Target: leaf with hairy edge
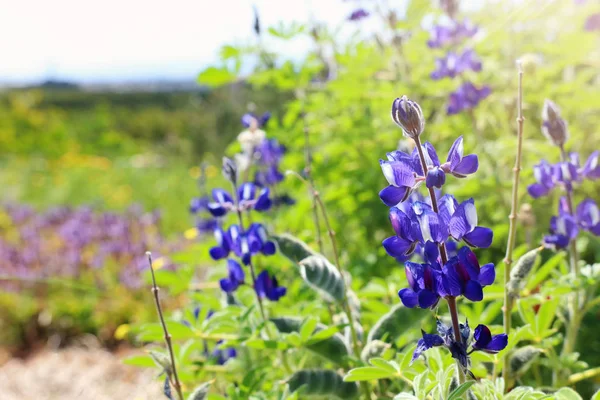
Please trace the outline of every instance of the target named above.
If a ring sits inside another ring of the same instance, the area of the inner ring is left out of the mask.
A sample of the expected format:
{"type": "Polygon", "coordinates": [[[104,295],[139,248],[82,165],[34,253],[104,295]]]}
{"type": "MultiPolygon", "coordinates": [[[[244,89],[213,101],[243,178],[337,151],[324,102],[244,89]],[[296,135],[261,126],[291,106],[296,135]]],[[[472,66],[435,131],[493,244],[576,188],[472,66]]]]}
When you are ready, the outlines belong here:
{"type": "Polygon", "coordinates": [[[343,300],[345,293],[345,284],[343,278],[334,265],[329,262],[326,258],[320,255],[313,255],[303,259],[300,263],[300,273],[303,279],[314,289],[324,297],[327,301],[339,301],[343,300]]]}
{"type": "Polygon", "coordinates": [[[530,251],[521,256],[510,272],[510,279],[506,286],[510,297],[514,299],[519,297],[519,292],[525,284],[525,280],[533,268],[538,258],[541,247],[530,251]]]}
{"type": "Polygon", "coordinates": [[[312,250],[306,243],[295,237],[291,235],[287,234],[282,234],[280,235],[273,235],[272,238],[277,244],[281,253],[287,258],[293,262],[298,263],[304,259],[312,255],[319,254],[312,250]]]}
{"type": "Polygon", "coordinates": [[[529,367],[542,351],[543,350],[533,346],[529,345],[518,349],[514,351],[510,358],[509,364],[511,371],[517,375],[521,375],[522,373],[526,372],[529,367]]]}
{"type": "MultiPolygon", "coordinates": [[[[344,365],[348,356],[350,355],[350,351],[342,335],[336,333],[318,342],[312,343],[310,341],[304,344],[306,348],[321,356],[326,358],[338,364],[344,365]]],[[[299,332],[302,325],[302,320],[298,318],[288,317],[281,317],[279,318],[272,318],[271,320],[275,325],[280,333],[286,333],[299,332]]],[[[329,329],[324,325],[318,323],[313,334],[318,335],[319,332],[329,329]]]]}
{"type": "Polygon", "coordinates": [[[165,354],[160,352],[154,351],[150,351],[149,354],[150,356],[157,366],[161,367],[164,372],[169,376],[171,375],[171,361],[168,355],[165,354]]]}
{"type": "Polygon", "coordinates": [[[288,380],[289,389],[292,393],[300,389],[302,394],[308,396],[321,396],[330,399],[339,399],[344,400],[357,398],[359,393],[357,384],[352,382],[344,382],[341,376],[334,371],[328,370],[300,370],[293,374],[288,380]]]}
{"type": "Polygon", "coordinates": [[[192,393],[188,398],[188,400],[203,400],[207,399],[209,390],[212,383],[212,381],[208,382],[206,382],[198,386],[192,393]]]}
{"type": "Polygon", "coordinates": [[[385,336],[387,342],[392,342],[403,333],[407,331],[410,327],[418,322],[423,318],[423,314],[414,311],[405,307],[399,303],[391,308],[391,310],[380,318],[375,324],[370,331],[367,339],[367,343],[376,340],[380,340],[385,336]]]}

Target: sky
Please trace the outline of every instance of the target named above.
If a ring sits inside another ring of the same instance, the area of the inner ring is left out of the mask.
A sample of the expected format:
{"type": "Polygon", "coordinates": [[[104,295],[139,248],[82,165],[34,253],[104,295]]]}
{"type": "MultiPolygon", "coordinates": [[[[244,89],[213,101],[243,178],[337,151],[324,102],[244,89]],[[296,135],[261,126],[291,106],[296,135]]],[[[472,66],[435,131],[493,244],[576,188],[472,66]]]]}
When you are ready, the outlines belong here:
{"type": "MultiPolygon", "coordinates": [[[[258,8],[263,28],[281,21],[307,21],[310,16],[334,26],[342,22],[357,5],[353,2],[338,0],[220,0],[216,1],[198,0],[0,0],[0,83],[19,84],[35,82],[47,79],[61,79],[87,83],[130,81],[154,79],[191,80],[205,67],[216,61],[219,48],[224,44],[252,39],[253,3],[258,8]]],[[[303,44],[282,49],[292,55],[303,53],[303,44]]]]}

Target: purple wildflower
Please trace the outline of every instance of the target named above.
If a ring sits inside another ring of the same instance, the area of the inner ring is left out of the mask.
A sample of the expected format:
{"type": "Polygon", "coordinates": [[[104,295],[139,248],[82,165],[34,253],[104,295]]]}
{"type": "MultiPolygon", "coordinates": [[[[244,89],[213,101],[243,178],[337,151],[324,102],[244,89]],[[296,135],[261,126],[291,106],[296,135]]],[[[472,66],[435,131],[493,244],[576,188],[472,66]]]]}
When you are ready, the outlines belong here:
{"type": "Polygon", "coordinates": [[[467,19],[465,19],[461,22],[453,20],[451,25],[436,25],[430,32],[430,38],[427,43],[430,48],[440,48],[448,45],[460,43],[462,41],[473,36],[478,32],[478,28],[467,19]]]}
{"type": "Polygon", "coordinates": [[[360,8],[352,12],[348,18],[349,21],[359,21],[363,19],[368,17],[370,14],[364,9],[360,8]]]}
{"type": "Polygon", "coordinates": [[[220,286],[223,291],[227,293],[231,293],[235,291],[240,285],[244,284],[245,275],[243,270],[240,264],[236,261],[232,259],[227,259],[228,267],[228,277],[220,280],[220,286]]]}
{"type": "Polygon", "coordinates": [[[401,289],[398,294],[403,304],[409,308],[413,308],[417,306],[424,309],[429,308],[435,308],[440,298],[440,294],[445,294],[442,284],[442,271],[429,264],[417,264],[409,261],[405,263],[405,270],[409,288],[401,289]]]}
{"type": "Polygon", "coordinates": [[[458,56],[455,52],[450,52],[444,57],[440,58],[436,58],[436,69],[431,74],[431,79],[438,80],[446,77],[453,78],[468,70],[471,70],[477,72],[481,71],[482,64],[473,49],[468,49],[458,56]]]}
{"type": "Polygon", "coordinates": [[[271,278],[267,270],[263,270],[256,278],[255,287],[256,294],[260,297],[265,297],[272,301],[277,301],[286,294],[287,289],[283,286],[279,286],[276,277],[273,275],[271,278]]]}
{"type": "Polygon", "coordinates": [[[443,268],[443,283],[446,293],[451,296],[458,296],[463,295],[468,299],[472,301],[480,301],[484,298],[482,288],[492,284],[495,279],[495,272],[494,265],[490,263],[480,267],[479,263],[474,253],[467,247],[463,247],[458,252],[458,256],[450,258],[443,268]]]}
{"type": "Polygon", "coordinates": [[[492,335],[490,330],[487,326],[480,324],[475,328],[474,333],[474,339],[475,341],[472,346],[473,351],[481,351],[492,354],[495,354],[507,347],[508,341],[508,337],[505,333],[497,335],[492,335]]]}
{"type": "Polygon", "coordinates": [[[456,91],[450,94],[449,99],[449,103],[447,107],[447,114],[452,115],[457,114],[465,110],[474,108],[484,99],[492,92],[489,86],[485,86],[478,88],[470,82],[464,82],[456,91]]]}
{"type": "Polygon", "coordinates": [[[576,213],[576,219],[578,224],[581,229],[586,230],[597,236],[600,236],[600,211],[597,204],[594,200],[588,198],[583,201],[577,206],[576,213]]]}
{"type": "Polygon", "coordinates": [[[247,128],[254,129],[261,128],[265,126],[271,117],[271,112],[266,112],[260,116],[253,113],[247,113],[242,116],[241,121],[242,125],[247,128]]]}

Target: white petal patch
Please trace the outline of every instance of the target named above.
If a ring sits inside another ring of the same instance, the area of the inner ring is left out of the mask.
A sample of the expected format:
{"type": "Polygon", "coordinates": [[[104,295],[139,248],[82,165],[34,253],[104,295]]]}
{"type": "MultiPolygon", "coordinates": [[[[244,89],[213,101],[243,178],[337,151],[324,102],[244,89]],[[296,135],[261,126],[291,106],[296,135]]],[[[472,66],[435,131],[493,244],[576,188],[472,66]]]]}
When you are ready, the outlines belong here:
{"type": "Polygon", "coordinates": [[[457,147],[456,146],[456,151],[460,158],[461,160],[463,156],[464,146],[464,142],[461,138],[460,141],[457,147]]]}
{"type": "Polygon", "coordinates": [[[214,235],[217,243],[220,245],[223,243],[223,235],[220,229],[217,229],[214,231],[214,235]]]}
{"type": "Polygon", "coordinates": [[[566,224],[565,219],[561,218],[557,218],[556,223],[557,232],[560,234],[565,235],[566,235],[566,224]]]}
{"type": "Polygon", "coordinates": [[[241,196],[245,199],[250,199],[251,195],[251,189],[252,189],[251,185],[245,185],[244,188],[243,192],[243,196],[241,196]]]}
{"type": "Polygon", "coordinates": [[[591,170],[595,169],[598,165],[598,155],[594,155],[596,156],[591,157],[591,161],[589,165],[589,169],[591,170]]]}
{"type": "Polygon", "coordinates": [[[382,170],[384,175],[386,179],[390,185],[397,186],[395,180],[393,168],[389,162],[382,162],[381,165],[382,170]]]}
{"type": "Polygon", "coordinates": [[[429,222],[429,218],[427,214],[424,214],[421,219],[420,224],[421,231],[423,238],[424,241],[433,241],[432,238],[430,230],[429,222]]]}
{"type": "Polygon", "coordinates": [[[478,220],[477,216],[476,209],[473,203],[467,203],[465,206],[465,214],[467,222],[468,223],[470,227],[470,231],[471,231],[477,226],[478,220]]]}
{"type": "Polygon", "coordinates": [[[571,176],[568,166],[566,163],[562,163],[561,166],[562,173],[565,180],[569,180],[570,181],[572,179],[571,176]]]}
{"type": "Polygon", "coordinates": [[[542,180],[542,167],[536,167],[538,168],[534,168],[534,177],[537,182],[541,182],[542,180]]]}
{"type": "Polygon", "coordinates": [[[600,211],[598,207],[594,205],[590,207],[589,213],[591,221],[591,225],[593,226],[599,223],[600,221],[600,211]]]}

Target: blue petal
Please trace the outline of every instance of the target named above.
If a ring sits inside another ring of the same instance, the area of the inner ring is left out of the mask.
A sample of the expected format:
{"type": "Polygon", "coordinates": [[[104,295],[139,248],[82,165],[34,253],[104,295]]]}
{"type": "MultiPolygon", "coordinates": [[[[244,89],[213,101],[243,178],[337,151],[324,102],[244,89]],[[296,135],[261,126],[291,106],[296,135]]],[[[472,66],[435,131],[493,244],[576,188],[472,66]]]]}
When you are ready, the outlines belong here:
{"type": "Polygon", "coordinates": [[[229,278],[224,278],[219,281],[221,289],[225,292],[227,293],[231,293],[235,291],[238,287],[239,286],[238,282],[230,280],[229,278]]]}
{"type": "Polygon", "coordinates": [[[236,261],[232,259],[228,259],[228,269],[230,277],[233,281],[235,281],[239,283],[243,283],[245,278],[245,274],[240,264],[236,261]]]}
{"type": "Polygon", "coordinates": [[[492,337],[491,332],[487,326],[480,324],[474,329],[474,338],[475,342],[473,346],[475,348],[477,347],[482,348],[486,346],[491,341],[492,337]]]}
{"type": "Polygon", "coordinates": [[[401,187],[398,187],[390,185],[380,191],[379,196],[383,203],[390,207],[393,207],[406,200],[410,193],[410,188],[405,186],[401,187]]]}
{"type": "Polygon", "coordinates": [[[464,296],[468,299],[475,302],[483,300],[483,294],[482,287],[480,283],[474,280],[469,280],[465,286],[464,292],[464,296]]]}
{"type": "Polygon", "coordinates": [[[271,208],[272,202],[269,196],[270,193],[269,188],[264,188],[260,193],[260,194],[254,206],[254,209],[258,211],[266,211],[270,209],[271,208]]]}
{"type": "Polygon", "coordinates": [[[238,189],[238,195],[240,200],[243,201],[249,201],[254,200],[256,191],[256,187],[253,183],[247,182],[241,185],[238,189]]]}
{"type": "Polygon", "coordinates": [[[449,232],[451,236],[457,240],[461,240],[464,235],[472,231],[477,224],[477,216],[473,198],[469,199],[460,204],[452,216],[449,223],[449,232]]]}
{"type": "Polygon", "coordinates": [[[276,247],[273,241],[267,241],[262,248],[262,250],[261,250],[264,255],[272,255],[276,253],[276,247]]]}
{"type": "Polygon", "coordinates": [[[431,291],[427,289],[423,289],[418,293],[418,297],[419,307],[425,309],[434,307],[438,303],[439,299],[440,298],[438,294],[431,291]]]}
{"type": "Polygon", "coordinates": [[[423,252],[423,256],[425,263],[432,265],[439,265],[439,259],[440,255],[439,250],[439,245],[434,242],[429,241],[425,243],[423,252]]]}
{"type": "Polygon", "coordinates": [[[427,142],[426,141],[423,145],[426,151],[426,154],[431,162],[433,166],[438,167],[440,166],[440,164],[437,153],[434,147],[431,143],[427,142]]]}
{"type": "Polygon", "coordinates": [[[457,177],[466,177],[467,175],[475,173],[478,169],[478,159],[477,155],[471,154],[464,157],[452,170],[452,174],[457,177]]]}
{"type": "Polygon", "coordinates": [[[404,186],[408,187],[412,187],[415,183],[415,174],[412,168],[407,164],[401,161],[390,161],[380,160],[380,165],[385,177],[389,184],[398,187],[404,186]]]}
{"type": "Polygon", "coordinates": [[[271,281],[267,270],[262,270],[256,278],[255,285],[255,290],[258,296],[263,297],[265,297],[268,289],[271,284],[271,281]]]}
{"type": "Polygon", "coordinates": [[[445,184],[446,177],[444,172],[440,167],[435,167],[428,171],[426,179],[426,187],[431,188],[435,187],[440,188],[445,184]]]}
{"type": "Polygon", "coordinates": [[[491,285],[494,283],[495,277],[495,269],[494,264],[490,263],[489,263],[482,266],[480,271],[479,280],[482,286],[486,286],[491,285]]]}
{"type": "Polygon", "coordinates": [[[472,247],[484,248],[488,248],[491,244],[493,240],[493,232],[490,228],[482,227],[477,226],[471,232],[464,235],[463,239],[465,243],[472,247]]]}
{"type": "Polygon", "coordinates": [[[226,251],[223,247],[217,246],[214,247],[212,247],[209,251],[209,253],[212,259],[216,261],[224,258],[228,256],[230,251],[226,251]]]}
{"type": "Polygon", "coordinates": [[[506,334],[501,334],[493,336],[493,337],[489,344],[487,345],[485,350],[486,352],[494,354],[502,350],[507,347],[508,341],[508,335],[506,334]]]}
{"type": "Polygon", "coordinates": [[[400,257],[406,255],[406,252],[411,249],[412,243],[405,240],[396,236],[395,236],[384,239],[382,243],[385,250],[386,250],[387,254],[393,257],[400,257]]]}
{"type": "Polygon", "coordinates": [[[448,154],[447,160],[450,164],[452,169],[458,165],[462,159],[463,153],[463,136],[459,136],[455,141],[451,147],[448,154]]]}
{"type": "Polygon", "coordinates": [[[448,225],[452,216],[455,212],[459,205],[456,199],[451,195],[447,194],[443,196],[438,200],[439,213],[440,217],[445,224],[448,225]]]}
{"type": "Polygon", "coordinates": [[[230,194],[226,191],[222,189],[217,188],[212,190],[212,195],[214,200],[218,203],[222,205],[229,203],[233,204],[233,200],[230,194]]]}
{"type": "Polygon", "coordinates": [[[399,297],[404,305],[405,307],[412,308],[416,307],[418,303],[418,295],[413,290],[408,288],[403,288],[405,289],[401,289],[398,293],[399,297]]]}
{"type": "Polygon", "coordinates": [[[216,217],[220,217],[224,216],[227,212],[227,209],[218,203],[217,203],[212,202],[207,205],[208,210],[211,214],[212,216],[216,217]]]}
{"type": "Polygon", "coordinates": [[[456,269],[458,261],[457,259],[451,259],[443,268],[442,282],[446,292],[452,296],[458,296],[462,294],[463,281],[457,272],[456,269]]]}

